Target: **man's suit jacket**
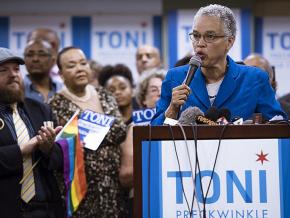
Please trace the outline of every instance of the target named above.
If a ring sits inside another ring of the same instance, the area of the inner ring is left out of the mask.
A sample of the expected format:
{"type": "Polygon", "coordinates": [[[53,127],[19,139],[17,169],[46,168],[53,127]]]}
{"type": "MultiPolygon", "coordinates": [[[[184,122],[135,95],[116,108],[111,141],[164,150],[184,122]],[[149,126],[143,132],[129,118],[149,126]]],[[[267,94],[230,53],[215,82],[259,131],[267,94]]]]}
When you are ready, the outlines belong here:
{"type": "MultiPolygon", "coordinates": [[[[4,123],[4,128],[0,130],[0,217],[7,218],[16,218],[21,217],[20,213],[21,199],[21,186],[19,183],[23,175],[23,162],[21,152],[16,140],[14,139],[12,134],[6,123],[4,123]]],[[[62,158],[60,149],[56,144],[53,148],[49,156],[45,155],[39,150],[34,151],[32,157],[34,163],[42,155],[41,161],[36,166],[38,172],[41,179],[46,180],[52,194],[50,201],[59,205],[59,217],[63,217],[63,210],[59,192],[56,181],[53,175],[52,169],[61,168],[62,158]]],[[[35,134],[37,134],[37,132],[43,124],[44,121],[53,121],[52,113],[47,106],[30,99],[25,99],[23,106],[24,106],[24,110],[28,117],[33,127],[35,134]]],[[[0,113],[0,118],[5,122],[4,119],[0,113]]]]}
{"type": "MultiPolygon", "coordinates": [[[[285,118],[287,117],[276,100],[274,92],[270,85],[267,73],[257,68],[236,64],[228,55],[228,68],[213,105],[219,108],[225,107],[231,111],[232,117],[237,116],[247,119],[251,118],[253,113],[262,113],[263,117],[268,120],[277,115],[281,115],[285,118]]],[[[162,125],[164,121],[165,117],[164,113],[170,104],[172,95],[172,89],[177,86],[182,84],[187,74],[189,66],[186,65],[169,70],[162,85],[161,97],[157,104],[157,111],[152,121],[152,125],[162,125]]],[[[191,106],[197,106],[205,113],[211,106],[206,86],[206,82],[200,68],[198,68],[192,81],[189,86],[192,91],[184,105],[181,108],[182,111],[191,106]]]]}

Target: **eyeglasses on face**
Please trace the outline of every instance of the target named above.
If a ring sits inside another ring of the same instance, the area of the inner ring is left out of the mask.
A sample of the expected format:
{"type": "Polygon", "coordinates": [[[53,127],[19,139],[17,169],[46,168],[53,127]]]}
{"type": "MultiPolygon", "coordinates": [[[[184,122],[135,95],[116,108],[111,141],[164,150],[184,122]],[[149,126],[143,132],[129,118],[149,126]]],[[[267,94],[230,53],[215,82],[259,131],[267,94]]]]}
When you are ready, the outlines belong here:
{"type": "Polygon", "coordinates": [[[150,94],[159,94],[161,91],[161,87],[154,86],[150,86],[147,88],[147,92],[145,93],[150,94]]]}
{"type": "Polygon", "coordinates": [[[142,60],[144,56],[145,57],[147,58],[145,59],[151,59],[156,57],[156,54],[152,53],[145,53],[143,54],[138,54],[137,56],[137,60],[142,60]]]}
{"type": "Polygon", "coordinates": [[[198,42],[201,38],[202,37],[204,41],[208,43],[212,43],[216,41],[216,40],[220,38],[227,37],[227,35],[218,35],[215,33],[206,33],[202,35],[200,33],[196,32],[193,32],[189,33],[189,35],[190,39],[194,42],[198,42]]]}
{"type": "Polygon", "coordinates": [[[43,52],[36,53],[28,52],[30,53],[25,53],[24,56],[26,58],[34,58],[32,57],[36,56],[40,58],[44,58],[51,57],[51,54],[43,52]]]}

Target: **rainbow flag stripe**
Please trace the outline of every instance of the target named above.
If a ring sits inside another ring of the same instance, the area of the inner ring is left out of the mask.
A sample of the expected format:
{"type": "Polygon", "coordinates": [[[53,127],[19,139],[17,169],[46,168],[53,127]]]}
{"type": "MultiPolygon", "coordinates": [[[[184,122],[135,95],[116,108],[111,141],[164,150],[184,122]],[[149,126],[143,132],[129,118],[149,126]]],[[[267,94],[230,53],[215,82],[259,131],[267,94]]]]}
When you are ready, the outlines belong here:
{"type": "Polygon", "coordinates": [[[67,216],[71,217],[73,213],[77,210],[78,206],[85,196],[87,189],[85,169],[83,152],[78,131],[78,117],[74,116],[63,129],[59,138],[57,142],[61,147],[63,152],[64,174],[64,178],[66,189],[66,196],[67,216]]]}

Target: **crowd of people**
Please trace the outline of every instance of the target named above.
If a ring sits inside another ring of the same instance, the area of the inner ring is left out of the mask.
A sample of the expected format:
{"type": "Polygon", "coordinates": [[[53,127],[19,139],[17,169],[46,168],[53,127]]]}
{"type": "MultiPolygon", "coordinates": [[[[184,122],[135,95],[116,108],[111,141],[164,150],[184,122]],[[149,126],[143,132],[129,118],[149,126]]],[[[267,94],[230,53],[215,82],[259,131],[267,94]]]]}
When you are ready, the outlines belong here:
{"type": "Polygon", "coordinates": [[[183,82],[187,74],[191,55],[186,56],[177,62],[175,67],[167,72],[162,66],[162,59],[158,49],[150,45],[141,45],[136,51],[136,66],[141,79],[134,81],[130,68],[123,64],[101,66],[97,61],[87,59],[81,48],[70,46],[59,51],[59,39],[53,29],[37,28],[28,35],[23,59],[7,48],[0,48],[0,191],[0,202],[1,216],[6,218],[35,217],[64,218],[67,210],[65,200],[66,191],[63,178],[63,155],[59,146],[55,140],[56,136],[71,118],[75,112],[89,110],[114,117],[114,122],[97,150],[83,149],[87,187],[87,193],[72,217],[132,217],[133,187],[133,111],[146,108],[156,108],[156,114],[152,121],[152,125],[162,125],[166,118],[178,119],[181,111],[191,106],[198,106],[204,113],[212,106],[229,108],[234,115],[248,119],[253,113],[260,112],[267,121],[278,114],[285,120],[290,108],[289,95],[280,98],[280,105],[275,94],[277,86],[273,69],[269,62],[259,54],[252,54],[241,63],[237,63],[227,54],[235,42],[236,24],[232,11],[228,8],[220,5],[210,5],[199,10],[194,17],[190,36],[194,53],[201,58],[201,66],[197,70],[191,83],[187,85],[183,82]],[[25,64],[28,74],[23,76],[20,71],[19,65],[25,64]]]}
{"type": "Polygon", "coordinates": [[[0,153],[1,182],[0,194],[1,209],[3,217],[11,218],[26,217],[35,217],[63,218],[67,212],[65,197],[67,191],[64,182],[63,160],[61,148],[55,141],[56,136],[77,110],[83,111],[88,110],[114,117],[113,124],[99,146],[97,150],[83,149],[87,187],[86,195],[71,217],[132,217],[132,201],[128,205],[130,190],[133,186],[133,132],[132,111],[147,107],[155,107],[155,103],[160,96],[161,84],[165,70],[161,70],[161,59],[158,49],[149,45],[143,45],[136,51],[136,64],[139,74],[144,76],[138,81],[133,81],[132,72],[127,66],[122,64],[102,66],[96,61],[87,59],[83,51],[79,48],[71,46],[59,50],[59,38],[54,30],[43,28],[37,28],[28,34],[23,59],[7,48],[0,48],[0,88],[1,92],[0,103],[1,142],[0,153]],[[27,140],[23,141],[23,136],[18,134],[18,126],[21,120],[21,130],[25,133],[27,140]],[[143,84],[139,94],[135,94],[135,85],[139,83],[143,84]],[[22,75],[19,65],[25,65],[28,74],[22,75]],[[15,110],[20,117],[18,121],[14,122],[14,116],[15,110]],[[29,196],[28,201],[22,197],[22,192],[29,196]],[[123,171],[129,166],[129,174],[123,171]],[[54,125],[46,126],[47,121],[54,125]],[[30,165],[26,164],[26,159],[30,161],[30,165]],[[137,101],[136,95],[140,96],[137,101]]]}

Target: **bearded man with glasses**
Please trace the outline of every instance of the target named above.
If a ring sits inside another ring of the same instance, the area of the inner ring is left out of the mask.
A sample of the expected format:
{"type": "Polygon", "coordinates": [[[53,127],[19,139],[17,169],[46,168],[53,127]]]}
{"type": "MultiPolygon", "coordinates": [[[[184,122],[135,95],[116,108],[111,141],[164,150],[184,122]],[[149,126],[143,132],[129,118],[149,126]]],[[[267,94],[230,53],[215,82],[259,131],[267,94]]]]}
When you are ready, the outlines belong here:
{"type": "Polygon", "coordinates": [[[261,113],[264,118],[269,120],[278,114],[280,119],[287,119],[286,115],[275,98],[275,94],[269,83],[269,79],[267,73],[260,69],[238,64],[227,55],[235,41],[236,33],[236,22],[232,10],[227,7],[220,5],[214,4],[200,8],[194,17],[193,21],[192,32],[188,35],[192,41],[193,50],[195,54],[200,57],[201,65],[196,71],[192,80],[189,85],[183,83],[187,75],[189,65],[179,67],[169,70],[162,85],[161,97],[157,105],[157,112],[152,122],[153,125],[163,125],[165,118],[178,119],[182,111],[191,106],[198,106],[204,113],[212,106],[219,108],[228,108],[231,112],[232,117],[240,117],[244,119],[250,119],[254,113],[261,113]]]}

